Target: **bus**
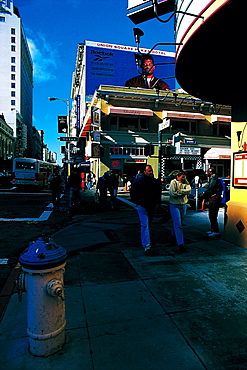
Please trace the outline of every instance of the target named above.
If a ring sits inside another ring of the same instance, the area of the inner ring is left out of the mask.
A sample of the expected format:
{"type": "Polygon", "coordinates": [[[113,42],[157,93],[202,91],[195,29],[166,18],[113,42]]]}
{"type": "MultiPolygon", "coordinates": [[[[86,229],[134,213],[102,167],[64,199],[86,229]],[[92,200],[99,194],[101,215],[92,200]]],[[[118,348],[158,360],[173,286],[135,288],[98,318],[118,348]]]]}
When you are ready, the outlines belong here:
{"type": "Polygon", "coordinates": [[[17,187],[34,187],[40,189],[45,188],[48,184],[50,175],[56,170],[59,166],[55,164],[32,158],[20,158],[16,157],[13,162],[13,175],[11,183],[17,187]]]}

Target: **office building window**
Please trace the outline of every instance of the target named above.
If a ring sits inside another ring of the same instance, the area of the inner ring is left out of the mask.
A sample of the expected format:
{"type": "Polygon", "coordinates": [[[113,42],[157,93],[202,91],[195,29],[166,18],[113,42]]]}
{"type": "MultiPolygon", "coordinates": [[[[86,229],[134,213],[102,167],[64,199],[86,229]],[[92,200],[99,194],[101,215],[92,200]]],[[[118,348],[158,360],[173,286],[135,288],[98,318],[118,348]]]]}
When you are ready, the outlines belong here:
{"type": "Polygon", "coordinates": [[[11,45],[11,51],[13,52],[17,51],[16,50],[14,45],[11,45]]]}
{"type": "Polygon", "coordinates": [[[15,57],[11,57],[11,63],[15,63],[16,62],[16,58],[15,57]]]}
{"type": "Polygon", "coordinates": [[[13,88],[13,90],[16,86],[16,84],[15,83],[11,83],[11,88],[13,88]]]}
{"type": "Polygon", "coordinates": [[[11,105],[15,105],[15,100],[11,100],[11,105]]]}

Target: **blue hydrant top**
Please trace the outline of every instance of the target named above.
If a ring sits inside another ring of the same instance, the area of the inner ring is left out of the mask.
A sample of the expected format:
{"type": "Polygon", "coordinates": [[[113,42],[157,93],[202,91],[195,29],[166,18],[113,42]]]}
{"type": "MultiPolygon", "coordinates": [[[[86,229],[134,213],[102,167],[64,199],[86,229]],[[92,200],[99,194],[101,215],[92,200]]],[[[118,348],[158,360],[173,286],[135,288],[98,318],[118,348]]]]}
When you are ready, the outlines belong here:
{"type": "Polygon", "coordinates": [[[30,269],[45,269],[58,266],[63,263],[64,263],[67,257],[67,253],[65,249],[55,243],[51,239],[48,243],[41,238],[37,238],[39,239],[35,242],[31,243],[27,249],[22,253],[19,259],[20,264],[24,267],[30,269]]]}

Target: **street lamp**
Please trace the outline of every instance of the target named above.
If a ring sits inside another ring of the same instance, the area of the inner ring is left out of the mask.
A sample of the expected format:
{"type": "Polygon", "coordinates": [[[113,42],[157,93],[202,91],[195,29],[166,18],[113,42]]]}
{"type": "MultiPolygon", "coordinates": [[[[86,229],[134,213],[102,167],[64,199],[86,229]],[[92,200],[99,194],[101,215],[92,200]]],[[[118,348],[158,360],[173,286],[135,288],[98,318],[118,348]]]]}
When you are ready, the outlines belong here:
{"type": "MultiPolygon", "coordinates": [[[[64,99],[53,97],[48,97],[48,100],[51,101],[59,100],[65,103],[67,107],[67,137],[71,136],[70,135],[70,99],[64,99]]],[[[70,142],[68,142],[68,153],[67,157],[68,163],[67,162],[68,166],[67,168],[68,170],[68,177],[70,174],[70,142]]]]}

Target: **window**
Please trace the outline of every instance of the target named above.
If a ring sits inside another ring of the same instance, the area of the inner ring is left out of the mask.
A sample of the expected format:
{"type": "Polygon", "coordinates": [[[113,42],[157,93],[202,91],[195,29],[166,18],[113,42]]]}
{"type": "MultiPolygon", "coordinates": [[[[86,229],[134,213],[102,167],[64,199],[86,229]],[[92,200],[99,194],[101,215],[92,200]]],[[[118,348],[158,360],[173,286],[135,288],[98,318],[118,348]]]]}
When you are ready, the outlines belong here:
{"type": "Polygon", "coordinates": [[[16,86],[16,84],[15,83],[11,83],[11,88],[15,88],[16,86]]]}
{"type": "Polygon", "coordinates": [[[113,130],[117,130],[117,120],[118,122],[117,118],[119,117],[115,116],[110,116],[110,121],[111,129],[113,130]]]}
{"type": "Polygon", "coordinates": [[[16,58],[15,57],[11,57],[11,63],[15,63],[16,62],[16,58]]]}
{"type": "Polygon", "coordinates": [[[15,97],[15,91],[11,91],[11,97],[15,97]]]}
{"type": "Polygon", "coordinates": [[[11,37],[11,42],[14,43],[15,43],[16,38],[15,37],[11,37]]]}
{"type": "Polygon", "coordinates": [[[16,50],[14,45],[11,45],[11,51],[13,52],[17,51],[16,50]]]}
{"type": "Polygon", "coordinates": [[[145,116],[145,118],[141,117],[140,120],[140,129],[141,131],[145,130],[144,131],[148,130],[148,120],[145,116]]]}
{"type": "Polygon", "coordinates": [[[15,74],[11,74],[11,80],[15,80],[15,74]]]}
{"type": "Polygon", "coordinates": [[[187,121],[172,120],[172,132],[176,133],[179,132],[185,133],[189,133],[189,122],[187,121]]]}
{"type": "Polygon", "coordinates": [[[181,120],[172,119],[170,128],[170,132],[174,134],[178,132],[179,132],[192,135],[197,135],[198,133],[198,121],[196,120],[185,120],[181,121],[181,120]]]}
{"type": "Polygon", "coordinates": [[[138,118],[132,117],[119,117],[119,130],[129,130],[127,129],[134,130],[138,130],[138,118]]]}
{"type": "Polygon", "coordinates": [[[11,72],[15,72],[15,66],[11,66],[11,72]]]}
{"type": "Polygon", "coordinates": [[[15,105],[15,100],[11,100],[11,105],[15,105]]]}
{"type": "Polygon", "coordinates": [[[11,28],[11,34],[14,35],[15,35],[15,28],[11,28]]]}
{"type": "Polygon", "coordinates": [[[213,136],[217,136],[224,137],[226,136],[231,137],[231,124],[229,123],[215,122],[213,125],[213,136]]]}
{"type": "Polygon", "coordinates": [[[139,147],[137,146],[116,145],[115,145],[110,147],[110,154],[113,155],[122,155],[139,156],[144,156],[144,146],[139,147]]]}
{"type": "Polygon", "coordinates": [[[5,17],[0,16],[0,22],[5,22],[5,17]]]}

